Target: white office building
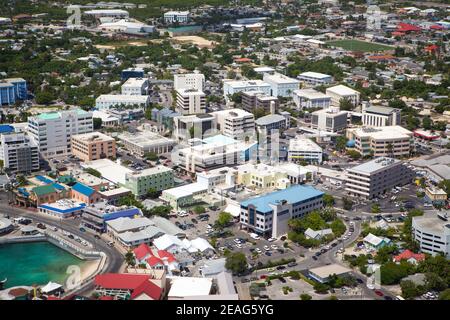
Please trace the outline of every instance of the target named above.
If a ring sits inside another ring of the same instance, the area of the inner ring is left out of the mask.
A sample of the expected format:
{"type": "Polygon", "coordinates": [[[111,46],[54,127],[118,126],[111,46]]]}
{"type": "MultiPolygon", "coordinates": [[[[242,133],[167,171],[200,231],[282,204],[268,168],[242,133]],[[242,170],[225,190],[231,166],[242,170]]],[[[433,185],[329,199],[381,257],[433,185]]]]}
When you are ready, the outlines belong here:
{"type": "Polygon", "coordinates": [[[112,107],[128,106],[132,106],[145,107],[149,105],[150,101],[150,96],[144,95],[133,95],[125,94],[117,95],[105,94],[99,96],[96,100],[96,109],[101,110],[108,109],[112,107]]]}
{"type": "Polygon", "coordinates": [[[360,93],[357,91],[353,89],[343,85],[338,85],[326,89],[326,94],[331,97],[331,104],[335,106],[339,106],[342,99],[343,100],[349,100],[356,107],[359,103],[360,93]]]}
{"type": "Polygon", "coordinates": [[[256,91],[260,91],[267,95],[271,96],[271,85],[265,81],[259,80],[238,81],[230,80],[223,80],[223,88],[224,96],[232,95],[236,93],[243,92],[256,91]]]}
{"type": "Polygon", "coordinates": [[[3,167],[9,171],[14,173],[21,172],[27,173],[28,172],[39,170],[39,151],[37,143],[31,139],[23,132],[12,132],[3,134],[0,137],[0,158],[3,162],[3,167]]]}
{"type": "Polygon", "coordinates": [[[325,109],[330,106],[331,97],[319,91],[312,89],[302,89],[293,91],[293,100],[296,105],[298,109],[302,110],[303,109],[320,108],[325,109]]]}
{"type": "Polygon", "coordinates": [[[174,88],[175,90],[186,89],[193,89],[202,91],[204,90],[205,82],[205,77],[203,74],[196,72],[193,73],[185,74],[175,74],[174,77],[174,88]]]}
{"type": "Polygon", "coordinates": [[[192,89],[180,89],[176,91],[176,103],[177,111],[182,115],[206,113],[206,96],[204,92],[200,90],[192,89]]]}
{"type": "Polygon", "coordinates": [[[315,111],[311,115],[311,128],[331,132],[338,132],[344,130],[347,126],[347,111],[340,111],[338,107],[331,107],[329,108],[315,111]]]}
{"type": "Polygon", "coordinates": [[[166,24],[170,24],[178,22],[179,23],[185,23],[189,22],[190,18],[190,12],[188,11],[171,11],[164,13],[164,21],[166,24]]]}
{"type": "Polygon", "coordinates": [[[241,109],[231,109],[229,110],[224,110],[210,113],[215,117],[217,131],[221,132],[224,135],[230,137],[234,139],[243,139],[247,136],[253,136],[255,129],[255,122],[254,115],[248,112],[241,109]]]}
{"type": "Polygon", "coordinates": [[[297,80],[278,73],[271,74],[265,73],[263,77],[263,81],[269,83],[271,87],[271,96],[278,97],[278,96],[285,97],[291,97],[294,91],[299,89],[300,81],[297,80]]]}
{"type": "Polygon", "coordinates": [[[448,259],[450,259],[450,223],[448,213],[448,211],[436,212],[432,212],[426,211],[423,216],[412,217],[412,230],[413,238],[419,243],[420,249],[423,252],[434,256],[442,253],[448,259]]]}
{"type": "Polygon", "coordinates": [[[65,156],[71,153],[71,136],[79,134],[88,133],[93,131],[93,115],[91,112],[87,112],[81,109],[75,110],[44,113],[37,116],[30,117],[28,120],[28,130],[31,137],[38,145],[41,156],[45,158],[50,158],[62,156],[65,156]]]}
{"type": "Polygon", "coordinates": [[[226,166],[230,166],[238,164],[242,164],[252,159],[256,159],[257,146],[257,142],[245,142],[237,141],[229,137],[222,135],[217,135],[198,141],[195,145],[178,150],[177,154],[172,154],[172,161],[181,168],[191,173],[200,172],[226,166]]]}
{"type": "Polygon", "coordinates": [[[294,139],[290,139],[289,143],[288,158],[289,162],[298,162],[305,161],[311,163],[317,164],[321,164],[323,155],[322,152],[322,148],[310,139],[302,136],[298,136],[294,139]]]}
{"type": "Polygon", "coordinates": [[[397,125],[401,125],[401,110],[382,106],[371,106],[366,108],[363,107],[362,114],[362,121],[363,125],[372,127],[393,126],[397,125]]]}
{"type": "Polygon", "coordinates": [[[125,10],[119,9],[101,9],[97,10],[93,10],[85,11],[84,14],[96,17],[97,18],[107,17],[112,18],[129,18],[129,12],[125,10]]]}
{"type": "Polygon", "coordinates": [[[148,91],[148,79],[140,78],[130,78],[122,85],[121,90],[122,95],[135,95],[139,96],[143,95],[147,95],[148,91]]]}
{"type": "Polygon", "coordinates": [[[351,195],[371,199],[379,196],[391,190],[392,188],[410,183],[414,176],[413,171],[408,168],[402,161],[396,159],[384,157],[380,157],[348,169],[347,168],[346,187],[346,191],[351,195]]]}
{"type": "Polygon", "coordinates": [[[297,77],[300,81],[301,82],[307,86],[313,86],[324,85],[329,84],[333,82],[333,77],[330,75],[314,72],[305,72],[303,73],[302,73],[297,77]]]}

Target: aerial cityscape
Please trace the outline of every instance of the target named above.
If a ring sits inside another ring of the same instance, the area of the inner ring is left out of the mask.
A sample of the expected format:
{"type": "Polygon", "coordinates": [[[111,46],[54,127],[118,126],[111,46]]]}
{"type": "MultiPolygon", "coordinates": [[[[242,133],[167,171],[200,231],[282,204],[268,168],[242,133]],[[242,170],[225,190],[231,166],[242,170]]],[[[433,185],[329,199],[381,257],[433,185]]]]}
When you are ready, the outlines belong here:
{"type": "MultiPolygon", "coordinates": [[[[450,300],[450,2],[446,0],[418,1],[364,0],[117,0],[113,2],[90,0],[3,0],[0,4],[0,300],[225,300],[230,304],[253,300],[254,314],[270,314],[266,300],[450,300]]],[[[182,309],[178,314],[202,313],[204,317],[220,311],[182,309]]]]}

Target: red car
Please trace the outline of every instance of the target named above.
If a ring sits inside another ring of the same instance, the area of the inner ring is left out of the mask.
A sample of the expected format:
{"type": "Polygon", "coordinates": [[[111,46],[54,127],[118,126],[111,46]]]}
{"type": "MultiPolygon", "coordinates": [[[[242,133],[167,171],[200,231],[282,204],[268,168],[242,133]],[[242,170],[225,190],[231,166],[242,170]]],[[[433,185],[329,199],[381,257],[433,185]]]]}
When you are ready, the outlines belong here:
{"type": "Polygon", "coordinates": [[[260,279],[266,279],[267,277],[267,275],[262,275],[261,274],[260,279]]]}
{"type": "Polygon", "coordinates": [[[385,296],[384,295],[383,292],[382,292],[379,290],[375,290],[375,292],[374,290],[375,294],[381,297],[385,296]]]}

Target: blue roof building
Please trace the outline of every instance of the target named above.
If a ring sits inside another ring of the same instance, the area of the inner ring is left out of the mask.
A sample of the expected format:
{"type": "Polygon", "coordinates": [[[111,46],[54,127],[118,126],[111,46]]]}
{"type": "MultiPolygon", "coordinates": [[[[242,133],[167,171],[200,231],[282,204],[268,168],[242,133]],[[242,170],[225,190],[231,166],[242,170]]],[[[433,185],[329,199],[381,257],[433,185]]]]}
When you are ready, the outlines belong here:
{"type": "Polygon", "coordinates": [[[12,125],[6,124],[2,125],[0,125],[0,134],[9,133],[14,132],[15,130],[15,129],[12,125]]]}
{"type": "Polygon", "coordinates": [[[323,202],[322,200],[324,193],[310,186],[295,185],[286,189],[269,193],[265,195],[246,200],[240,203],[241,210],[240,219],[241,225],[249,230],[267,236],[278,237],[288,232],[288,221],[292,218],[300,218],[314,210],[323,208],[323,202]]]}

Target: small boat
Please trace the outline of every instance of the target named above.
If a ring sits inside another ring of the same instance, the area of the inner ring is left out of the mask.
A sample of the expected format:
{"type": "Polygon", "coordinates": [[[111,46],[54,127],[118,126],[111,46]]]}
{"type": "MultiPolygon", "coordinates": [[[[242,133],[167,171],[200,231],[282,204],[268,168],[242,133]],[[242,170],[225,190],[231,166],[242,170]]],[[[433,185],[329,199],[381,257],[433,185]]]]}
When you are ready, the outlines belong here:
{"type": "Polygon", "coordinates": [[[3,289],[4,285],[7,281],[7,278],[3,279],[5,280],[0,281],[0,289],[3,289]]]}

